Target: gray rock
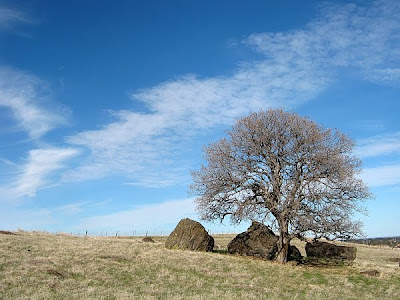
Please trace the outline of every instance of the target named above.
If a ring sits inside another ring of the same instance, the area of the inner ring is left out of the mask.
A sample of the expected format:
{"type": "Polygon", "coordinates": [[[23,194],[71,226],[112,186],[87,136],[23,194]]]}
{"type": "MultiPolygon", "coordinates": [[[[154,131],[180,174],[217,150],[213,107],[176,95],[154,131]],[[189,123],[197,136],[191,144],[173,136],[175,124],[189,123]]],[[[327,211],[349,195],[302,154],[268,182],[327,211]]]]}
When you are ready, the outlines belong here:
{"type": "Polygon", "coordinates": [[[278,238],[268,227],[261,223],[253,221],[251,226],[249,227],[247,231],[239,234],[228,244],[227,248],[229,253],[233,254],[237,254],[245,256],[252,256],[270,260],[274,259],[275,255],[277,251],[277,244],[278,238]]]}
{"type": "Polygon", "coordinates": [[[356,258],[356,254],[357,250],[355,247],[347,246],[338,246],[330,243],[317,241],[312,243],[307,242],[305,249],[306,251],[307,257],[325,258],[334,259],[340,259],[345,260],[352,261],[356,258]]]}
{"type": "Polygon", "coordinates": [[[174,230],[167,239],[165,244],[166,248],[171,249],[177,249],[199,251],[204,251],[209,252],[213,250],[214,244],[214,239],[209,235],[205,229],[200,223],[190,219],[186,218],[181,220],[178,224],[174,230]]]}

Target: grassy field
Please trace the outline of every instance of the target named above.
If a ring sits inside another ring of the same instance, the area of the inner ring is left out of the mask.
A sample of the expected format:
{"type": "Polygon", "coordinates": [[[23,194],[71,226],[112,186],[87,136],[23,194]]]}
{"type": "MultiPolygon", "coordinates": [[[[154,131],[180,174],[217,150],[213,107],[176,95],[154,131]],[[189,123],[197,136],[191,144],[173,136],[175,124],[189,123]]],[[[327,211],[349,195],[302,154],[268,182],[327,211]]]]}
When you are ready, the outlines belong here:
{"type": "MultiPolygon", "coordinates": [[[[81,237],[21,231],[14,235],[0,234],[0,299],[358,299],[400,299],[400,268],[398,262],[400,255],[400,250],[383,247],[356,245],[358,252],[357,258],[352,266],[318,266],[307,264],[297,265],[291,264],[281,265],[273,262],[229,255],[223,252],[233,235],[218,235],[214,236],[219,249],[217,253],[200,253],[176,250],[168,250],[164,248],[165,237],[154,237],[155,243],[143,243],[139,237],[81,237]],[[364,275],[360,272],[375,270],[380,273],[375,276],[364,275]]],[[[296,242],[304,255],[304,244],[296,242]]]]}

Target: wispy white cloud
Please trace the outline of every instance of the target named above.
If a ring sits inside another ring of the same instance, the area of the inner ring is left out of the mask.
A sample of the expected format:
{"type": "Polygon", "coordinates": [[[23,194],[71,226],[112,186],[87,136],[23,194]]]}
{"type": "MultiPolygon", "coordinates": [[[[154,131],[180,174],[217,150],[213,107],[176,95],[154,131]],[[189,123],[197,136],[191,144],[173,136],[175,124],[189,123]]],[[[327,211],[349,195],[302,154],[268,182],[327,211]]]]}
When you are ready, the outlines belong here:
{"type": "Polygon", "coordinates": [[[124,173],[136,183],[140,182],[145,186],[151,186],[160,187],[176,181],[182,179],[179,174],[183,166],[174,165],[173,153],[177,150],[178,143],[182,142],[183,136],[178,134],[173,125],[168,126],[168,124],[176,124],[176,120],[168,119],[166,115],[145,115],[126,111],[114,112],[119,121],[110,124],[99,130],[82,132],[67,139],[70,144],[89,147],[91,154],[88,162],[77,169],[66,172],[62,178],[66,181],[76,181],[99,178],[114,173],[124,173]]]}
{"type": "Polygon", "coordinates": [[[37,190],[54,181],[49,179],[49,175],[53,174],[56,171],[64,167],[63,162],[78,154],[78,150],[70,148],[51,148],[49,149],[40,149],[30,150],[28,160],[21,168],[20,173],[15,181],[9,185],[1,187],[2,192],[10,197],[18,198],[24,196],[34,196],[37,190]]]}
{"type": "Polygon", "coordinates": [[[382,166],[378,167],[368,168],[364,169],[360,175],[361,179],[365,182],[371,187],[376,187],[391,186],[400,184],[400,164],[396,164],[394,165],[382,166]]]}
{"type": "Polygon", "coordinates": [[[385,121],[383,120],[369,119],[371,120],[365,120],[355,121],[353,126],[358,129],[369,132],[383,132],[386,128],[385,121]]]}
{"type": "Polygon", "coordinates": [[[110,204],[112,202],[109,198],[105,200],[99,201],[81,201],[69,203],[64,205],[58,206],[52,208],[48,208],[48,209],[52,216],[56,217],[57,216],[63,216],[67,215],[72,216],[76,216],[83,213],[87,213],[88,211],[92,211],[110,204]]]}
{"type": "Polygon", "coordinates": [[[106,215],[89,217],[83,220],[77,227],[79,231],[87,230],[98,233],[102,230],[129,231],[136,230],[139,232],[154,231],[160,228],[169,229],[173,229],[181,218],[189,217],[192,218],[195,216],[194,211],[194,204],[193,199],[186,199],[169,201],[157,204],[146,205],[106,215]]]}
{"type": "Polygon", "coordinates": [[[390,155],[395,154],[400,155],[400,132],[395,132],[393,133],[387,134],[374,136],[369,138],[358,141],[358,145],[356,151],[356,155],[361,158],[366,158],[386,155],[390,155]]]}
{"type": "Polygon", "coordinates": [[[182,158],[190,149],[191,136],[198,136],[210,129],[220,125],[224,126],[232,123],[234,119],[250,111],[280,106],[291,108],[314,98],[340,76],[341,72],[346,72],[350,69],[361,77],[379,84],[399,84],[399,79],[397,70],[400,66],[399,40],[400,24],[400,3],[396,1],[374,1],[368,6],[324,4],[321,8],[320,15],[303,29],[287,32],[252,34],[241,43],[261,53],[260,60],[241,63],[232,74],[218,77],[200,78],[194,75],[185,76],[136,92],[132,96],[133,100],[143,103],[147,109],[147,113],[140,114],[133,111],[114,112],[116,120],[100,129],[82,132],[68,138],[69,143],[85,147],[91,152],[83,166],[66,174],[66,180],[83,180],[103,176],[117,172],[124,172],[130,176],[132,183],[146,186],[155,185],[162,181],[171,184],[183,179],[188,173],[185,160],[177,157],[178,152],[182,158]]]}
{"type": "Polygon", "coordinates": [[[21,11],[10,8],[4,7],[5,6],[1,7],[0,8],[0,31],[3,30],[7,30],[12,29],[15,25],[23,23],[31,23],[33,22],[31,18],[25,13],[21,11]]]}
{"type": "Polygon", "coordinates": [[[399,162],[400,154],[400,132],[394,132],[375,136],[358,141],[355,155],[363,159],[369,159],[370,165],[376,163],[378,159],[381,165],[365,168],[360,175],[363,180],[371,187],[378,187],[398,185],[400,184],[400,166],[399,162]]]}
{"type": "Polygon", "coordinates": [[[39,103],[48,101],[47,97],[46,84],[34,76],[26,73],[9,68],[0,66],[0,106],[7,108],[11,112],[13,117],[17,122],[17,126],[28,133],[31,138],[36,139],[57,126],[66,122],[64,115],[69,113],[64,107],[60,113],[46,109],[39,103]]]}
{"type": "Polygon", "coordinates": [[[5,158],[1,157],[0,158],[0,162],[1,162],[6,165],[9,166],[16,166],[17,164],[5,158]]]}
{"type": "MultiPolygon", "coordinates": [[[[381,69],[371,70],[367,76],[370,80],[378,83],[390,86],[398,86],[400,81],[400,68],[394,68],[386,67],[388,68],[381,69]]],[[[400,55],[400,51],[397,51],[396,55],[400,55]]]]}
{"type": "Polygon", "coordinates": [[[400,22],[398,16],[400,12],[400,2],[388,0],[372,1],[367,6],[351,4],[339,5],[326,3],[321,6],[321,14],[303,30],[297,30],[287,33],[271,33],[253,34],[245,42],[255,47],[258,51],[272,60],[285,65],[299,66],[308,65],[310,69],[325,70],[325,76],[336,76],[335,71],[339,71],[343,68],[350,68],[359,72],[364,78],[378,83],[399,84],[400,76],[399,68],[400,64],[400,22]]]}
{"type": "Polygon", "coordinates": [[[74,215],[80,213],[84,211],[84,207],[88,204],[85,202],[82,202],[78,203],[72,203],[60,206],[53,209],[50,211],[65,215],[74,215]]]}

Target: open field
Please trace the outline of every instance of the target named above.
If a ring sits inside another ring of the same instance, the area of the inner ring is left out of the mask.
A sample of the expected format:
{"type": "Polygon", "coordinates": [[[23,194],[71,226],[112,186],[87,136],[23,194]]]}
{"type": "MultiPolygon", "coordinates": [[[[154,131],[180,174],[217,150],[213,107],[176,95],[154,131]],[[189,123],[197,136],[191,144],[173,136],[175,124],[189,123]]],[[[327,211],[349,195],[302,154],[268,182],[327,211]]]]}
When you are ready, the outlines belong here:
{"type": "MultiPolygon", "coordinates": [[[[219,250],[215,253],[200,253],[176,250],[168,250],[164,248],[165,237],[154,237],[155,243],[143,243],[139,237],[82,237],[20,231],[16,235],[0,234],[0,299],[400,299],[400,268],[398,262],[400,255],[400,250],[383,247],[356,245],[358,252],[357,258],[352,266],[340,266],[282,265],[272,262],[223,254],[228,242],[232,239],[234,235],[214,235],[219,250]],[[368,270],[379,270],[379,276],[367,276],[359,273],[368,270]]],[[[301,246],[300,241],[295,244],[301,246]]]]}
{"type": "Polygon", "coordinates": [[[400,237],[398,236],[394,236],[396,237],[388,237],[368,238],[364,238],[351,240],[351,242],[356,243],[370,245],[385,245],[393,247],[400,247],[400,237]]]}

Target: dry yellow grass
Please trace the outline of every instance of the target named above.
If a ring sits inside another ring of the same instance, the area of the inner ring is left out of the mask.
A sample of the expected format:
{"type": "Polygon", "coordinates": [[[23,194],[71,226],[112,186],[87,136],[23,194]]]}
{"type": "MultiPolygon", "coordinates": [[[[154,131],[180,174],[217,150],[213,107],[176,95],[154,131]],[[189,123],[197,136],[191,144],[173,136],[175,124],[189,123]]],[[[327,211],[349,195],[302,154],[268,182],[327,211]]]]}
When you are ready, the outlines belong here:
{"type": "Polygon", "coordinates": [[[164,248],[165,237],[154,237],[155,243],[143,243],[141,237],[80,237],[27,232],[20,232],[16,235],[8,235],[0,234],[0,299],[244,299],[400,299],[400,269],[396,260],[400,255],[400,249],[395,249],[356,245],[358,249],[358,257],[352,266],[331,267],[327,266],[314,267],[303,265],[296,266],[292,264],[282,265],[272,262],[223,254],[223,250],[234,235],[216,235],[215,239],[220,253],[200,253],[176,250],[168,250],[164,248]],[[359,272],[375,269],[381,273],[378,277],[366,277],[359,272]]]}

